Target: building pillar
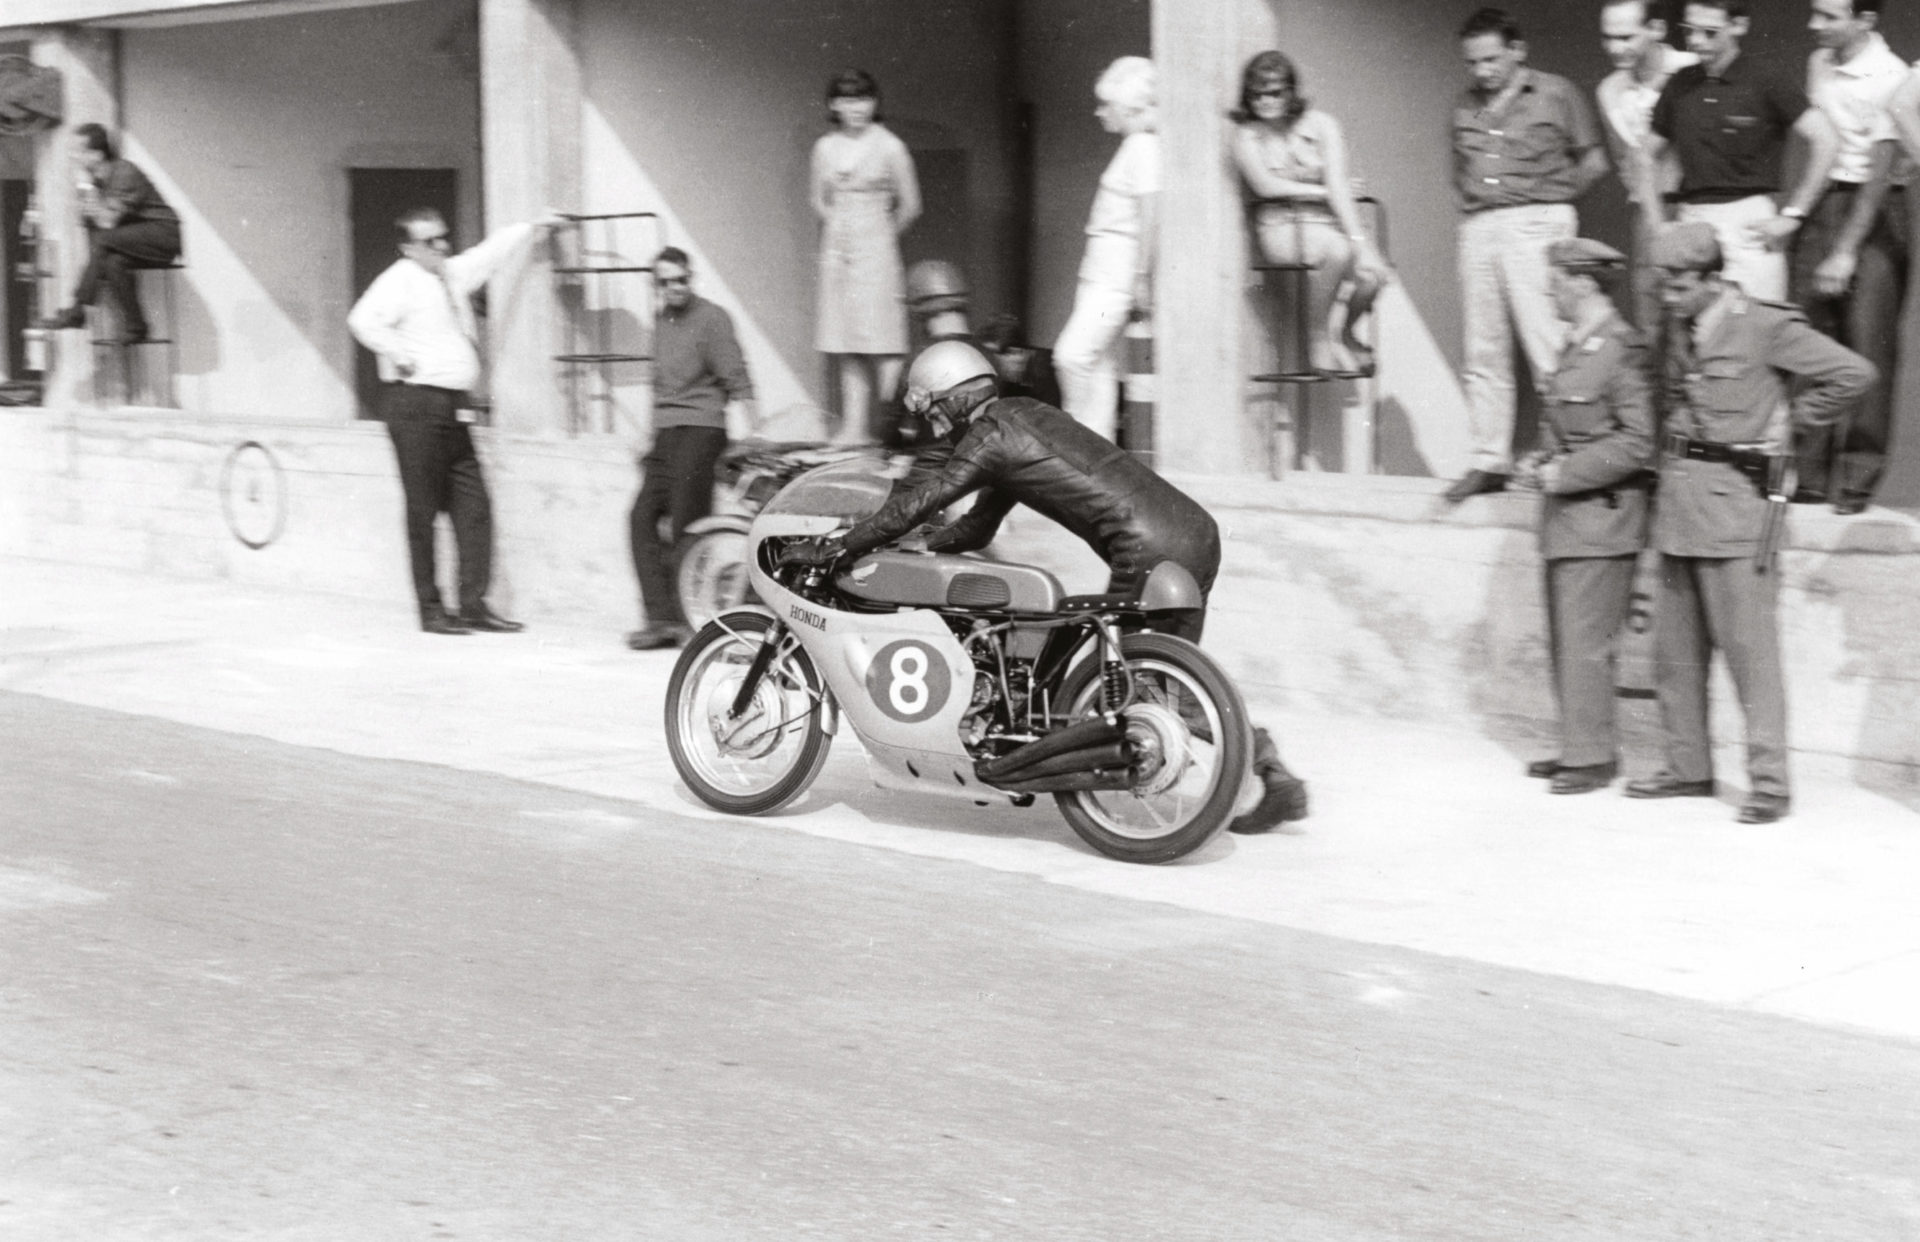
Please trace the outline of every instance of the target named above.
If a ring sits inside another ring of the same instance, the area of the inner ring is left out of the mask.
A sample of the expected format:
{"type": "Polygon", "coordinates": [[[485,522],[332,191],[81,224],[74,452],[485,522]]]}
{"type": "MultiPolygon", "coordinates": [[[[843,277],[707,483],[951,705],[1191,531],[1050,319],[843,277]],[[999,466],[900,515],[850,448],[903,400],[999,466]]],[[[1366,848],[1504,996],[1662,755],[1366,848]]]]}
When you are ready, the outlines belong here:
{"type": "Polygon", "coordinates": [[[1154,318],[1157,371],[1156,441],[1161,467],[1171,472],[1228,475],[1261,474],[1265,463],[1263,435],[1243,413],[1248,363],[1242,337],[1245,294],[1249,273],[1243,199],[1230,159],[1231,110],[1237,101],[1239,72],[1249,55],[1278,43],[1277,17],[1267,0],[1155,0],[1152,17],[1153,54],[1158,70],[1163,167],[1154,318]]]}
{"type": "MultiPolygon", "coordinates": [[[[34,136],[34,190],[42,228],[41,266],[51,274],[45,278],[43,313],[51,315],[66,303],[88,259],[88,236],[78,210],[77,176],[72,160],[71,135],[74,125],[100,122],[118,139],[120,119],[117,41],[112,30],[52,26],[35,34],[29,55],[34,64],[57,70],[62,80],[62,125],[34,136]]],[[[42,403],[49,408],[71,408],[93,400],[95,353],[84,330],[55,333],[42,403]]]]}
{"type": "MultiPolygon", "coordinates": [[[[480,0],[481,94],[485,221],[488,231],[537,217],[546,210],[577,211],[582,200],[581,131],[582,78],[577,50],[578,0],[480,0]]],[[[554,355],[561,352],[566,326],[544,243],[524,262],[502,271],[489,286],[489,335],[494,426],[517,435],[563,435],[568,424],[561,377],[554,355]]]]}

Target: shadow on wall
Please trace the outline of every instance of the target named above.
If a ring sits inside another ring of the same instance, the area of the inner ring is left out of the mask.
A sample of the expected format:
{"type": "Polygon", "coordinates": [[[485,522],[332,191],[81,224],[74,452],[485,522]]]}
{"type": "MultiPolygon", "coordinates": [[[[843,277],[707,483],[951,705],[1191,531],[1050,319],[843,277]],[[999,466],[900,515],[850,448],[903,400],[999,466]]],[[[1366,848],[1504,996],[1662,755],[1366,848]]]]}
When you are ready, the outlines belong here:
{"type": "Polygon", "coordinates": [[[1920,552],[1913,529],[1894,522],[1856,521],[1849,525],[1834,551],[1820,561],[1813,577],[1826,584],[1841,621],[1845,660],[1835,673],[1842,684],[1866,684],[1865,701],[1860,705],[1854,778],[1862,788],[1895,800],[1910,809],[1920,810],[1920,672],[1910,663],[1913,589],[1905,582],[1889,581],[1887,552],[1920,552]]]}
{"type": "Polygon", "coordinates": [[[1468,702],[1486,737],[1537,739],[1543,722],[1556,721],[1541,566],[1536,551],[1537,538],[1531,531],[1507,530],[1498,541],[1478,618],[1465,629],[1456,655],[1468,702]],[[1486,669],[1505,669],[1503,676],[1486,676],[1486,669]]]}
{"type": "Polygon", "coordinates": [[[1404,404],[1396,397],[1384,397],[1375,404],[1374,431],[1379,472],[1387,475],[1431,477],[1437,472],[1419,449],[1411,415],[1404,404]]]}
{"type": "MultiPolygon", "coordinates": [[[[172,326],[172,334],[177,342],[176,351],[177,379],[204,377],[218,371],[223,363],[218,327],[211,305],[200,293],[191,276],[191,268],[172,272],[168,278],[173,284],[175,322],[172,326]]],[[[182,406],[187,404],[183,394],[182,406]]]]}

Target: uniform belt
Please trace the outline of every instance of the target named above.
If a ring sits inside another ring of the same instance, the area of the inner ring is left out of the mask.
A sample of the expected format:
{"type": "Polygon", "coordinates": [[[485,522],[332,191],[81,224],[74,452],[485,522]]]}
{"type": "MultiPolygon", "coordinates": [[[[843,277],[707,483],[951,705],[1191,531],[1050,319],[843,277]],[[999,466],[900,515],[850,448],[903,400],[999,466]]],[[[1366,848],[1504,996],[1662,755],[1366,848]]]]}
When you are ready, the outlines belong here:
{"type": "Polygon", "coordinates": [[[1726,443],[1693,439],[1676,433],[1669,433],[1662,438],[1662,451],[1664,455],[1677,458],[1689,458],[1711,462],[1741,462],[1765,456],[1750,450],[1741,449],[1726,443]]]}

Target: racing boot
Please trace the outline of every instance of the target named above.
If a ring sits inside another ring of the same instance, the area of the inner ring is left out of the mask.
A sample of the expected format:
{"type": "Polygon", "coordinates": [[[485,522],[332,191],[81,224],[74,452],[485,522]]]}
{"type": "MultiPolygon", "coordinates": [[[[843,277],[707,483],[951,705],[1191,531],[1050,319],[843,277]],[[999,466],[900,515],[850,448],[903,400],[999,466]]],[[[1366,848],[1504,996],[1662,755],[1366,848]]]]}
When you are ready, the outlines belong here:
{"type": "Polygon", "coordinates": [[[1308,797],[1305,782],[1293,775],[1282,762],[1272,737],[1263,727],[1254,729],[1254,748],[1253,771],[1261,781],[1263,792],[1259,802],[1249,811],[1229,823],[1229,832],[1245,835],[1264,833],[1273,830],[1290,831],[1282,826],[1306,818],[1308,811],[1308,797]]]}

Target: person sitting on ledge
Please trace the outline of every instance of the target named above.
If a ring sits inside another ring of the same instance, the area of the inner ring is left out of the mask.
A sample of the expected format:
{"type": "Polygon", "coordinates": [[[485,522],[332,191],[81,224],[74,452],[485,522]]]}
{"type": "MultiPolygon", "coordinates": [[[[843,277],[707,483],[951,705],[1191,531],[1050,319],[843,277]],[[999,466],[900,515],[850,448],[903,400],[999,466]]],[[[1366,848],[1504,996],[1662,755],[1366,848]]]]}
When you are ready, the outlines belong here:
{"type": "Polygon", "coordinates": [[[1261,259],[1268,264],[1307,265],[1310,358],[1302,361],[1315,372],[1333,378],[1360,378],[1374,374],[1374,352],[1354,331],[1367,318],[1391,271],[1361,224],[1349,174],[1347,145],[1339,124],[1327,113],[1310,107],[1299,88],[1296,68],[1284,54],[1272,50],[1259,53],[1243,69],[1240,105],[1230,115],[1236,124],[1232,150],[1244,182],[1257,199],[1252,216],[1261,259]],[[1330,337],[1331,316],[1344,286],[1348,296],[1341,326],[1341,358],[1330,337]]]}
{"type": "Polygon", "coordinates": [[[151,332],[136,295],[134,269],[171,267],[182,253],[179,218],[137,165],[116,156],[112,139],[102,125],[87,122],[73,130],[74,160],[81,177],[80,209],[87,225],[90,241],[89,259],[75,289],[71,304],[45,324],[52,329],[74,329],[86,326],[85,307],[97,301],[103,285],[117,303],[122,317],[122,344],[137,344],[147,340],[151,332]]]}

